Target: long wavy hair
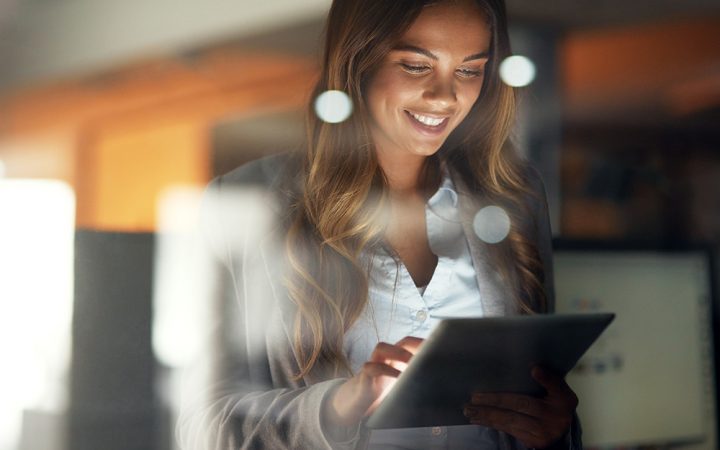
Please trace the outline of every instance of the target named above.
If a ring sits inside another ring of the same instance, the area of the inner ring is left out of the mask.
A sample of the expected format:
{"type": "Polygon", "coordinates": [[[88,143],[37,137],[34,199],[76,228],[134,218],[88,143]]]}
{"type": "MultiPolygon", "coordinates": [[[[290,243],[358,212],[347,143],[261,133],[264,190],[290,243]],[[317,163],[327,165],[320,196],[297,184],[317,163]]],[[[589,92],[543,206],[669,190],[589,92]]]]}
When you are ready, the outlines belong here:
{"type": "MultiPolygon", "coordinates": [[[[350,369],[343,352],[343,335],[359,318],[368,302],[369,269],[361,254],[382,243],[386,224],[387,188],[384,176],[378,164],[370,133],[369,115],[365,101],[366,87],[383,59],[424,8],[439,0],[334,0],[326,23],[324,51],[319,79],[310,99],[328,90],[339,90],[348,94],[356,108],[351,117],[343,123],[331,124],[318,120],[309,105],[306,117],[307,141],[302,158],[300,189],[291,209],[286,245],[291,271],[286,283],[290,297],[297,306],[294,327],[294,348],[300,364],[296,379],[304,377],[319,366],[333,374],[350,369]]],[[[511,54],[503,0],[476,0],[491,28],[490,52],[480,96],[465,119],[451,134],[435,156],[443,159],[460,175],[467,186],[506,208],[513,223],[507,239],[490,247],[499,264],[500,273],[514,290],[511,296],[517,310],[523,313],[543,312],[546,308],[542,264],[529,232],[520,225],[528,213],[525,199],[530,192],[526,185],[523,164],[510,144],[509,137],[515,118],[516,96],[514,89],[501,82],[498,73],[498,63],[511,54]]]]}

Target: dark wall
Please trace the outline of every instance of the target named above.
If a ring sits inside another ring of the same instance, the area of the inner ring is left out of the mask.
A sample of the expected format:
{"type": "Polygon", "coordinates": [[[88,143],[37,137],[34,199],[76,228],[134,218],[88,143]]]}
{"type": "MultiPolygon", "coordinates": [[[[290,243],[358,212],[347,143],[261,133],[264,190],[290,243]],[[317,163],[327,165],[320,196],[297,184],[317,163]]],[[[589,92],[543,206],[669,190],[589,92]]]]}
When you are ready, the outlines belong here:
{"type": "Polygon", "coordinates": [[[151,344],[153,252],[153,233],[133,234],[80,230],[76,232],[75,251],[75,297],[72,333],[72,351],[69,426],[69,450],[124,450],[157,448],[158,409],[154,389],[155,364],[151,344]]]}

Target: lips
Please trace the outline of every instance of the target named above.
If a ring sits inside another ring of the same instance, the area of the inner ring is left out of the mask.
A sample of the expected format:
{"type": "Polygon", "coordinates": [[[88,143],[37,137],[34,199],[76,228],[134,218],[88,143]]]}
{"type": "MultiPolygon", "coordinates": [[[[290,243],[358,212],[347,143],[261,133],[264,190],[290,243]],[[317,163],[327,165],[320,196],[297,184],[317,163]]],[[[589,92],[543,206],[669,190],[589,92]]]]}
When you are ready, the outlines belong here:
{"type": "Polygon", "coordinates": [[[412,113],[406,110],[404,111],[410,122],[417,131],[426,136],[436,136],[443,133],[449,121],[449,117],[447,116],[442,117],[426,115],[417,113],[412,113]]]}

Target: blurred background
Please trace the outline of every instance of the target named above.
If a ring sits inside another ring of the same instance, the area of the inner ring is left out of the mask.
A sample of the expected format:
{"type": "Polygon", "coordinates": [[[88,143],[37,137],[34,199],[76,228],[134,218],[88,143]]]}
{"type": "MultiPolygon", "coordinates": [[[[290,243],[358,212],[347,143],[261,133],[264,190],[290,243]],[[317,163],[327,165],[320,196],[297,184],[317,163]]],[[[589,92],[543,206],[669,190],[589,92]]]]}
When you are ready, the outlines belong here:
{"type": "MultiPolygon", "coordinates": [[[[191,237],[201,191],[211,178],[264,155],[292,149],[303,140],[303,114],[317,70],[319,44],[329,0],[202,1],[0,0],[0,362],[0,449],[175,449],[174,426],[181,401],[182,370],[205,357],[208,369],[189,382],[201,387],[232,350],[234,325],[228,299],[221,295],[211,302],[202,301],[215,282],[201,267],[200,244],[191,237]]],[[[513,51],[530,59],[536,72],[523,90],[523,103],[516,134],[519,149],[543,173],[556,241],[558,309],[565,312],[613,310],[619,319],[570,376],[580,394],[588,448],[716,448],[716,256],[720,241],[720,3],[716,0],[600,0],[596,2],[508,0],[513,51]]]]}

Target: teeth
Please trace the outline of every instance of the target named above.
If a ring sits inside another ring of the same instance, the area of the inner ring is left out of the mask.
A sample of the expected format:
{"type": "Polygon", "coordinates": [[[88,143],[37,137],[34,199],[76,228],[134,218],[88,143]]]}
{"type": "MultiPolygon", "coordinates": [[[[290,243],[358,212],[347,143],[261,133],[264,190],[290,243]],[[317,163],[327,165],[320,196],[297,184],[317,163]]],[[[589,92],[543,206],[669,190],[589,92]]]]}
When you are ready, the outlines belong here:
{"type": "Polygon", "coordinates": [[[444,122],[446,118],[439,119],[435,118],[428,117],[412,113],[411,113],[414,118],[420,122],[426,125],[431,126],[437,126],[444,122]]]}

